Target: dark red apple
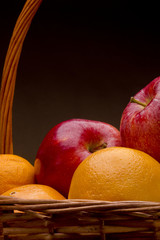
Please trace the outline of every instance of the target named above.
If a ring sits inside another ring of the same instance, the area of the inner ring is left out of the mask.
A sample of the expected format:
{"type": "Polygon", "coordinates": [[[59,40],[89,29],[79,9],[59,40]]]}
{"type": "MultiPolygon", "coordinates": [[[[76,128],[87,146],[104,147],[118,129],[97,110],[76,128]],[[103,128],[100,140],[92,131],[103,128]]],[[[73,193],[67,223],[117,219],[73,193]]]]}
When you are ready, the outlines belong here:
{"type": "Polygon", "coordinates": [[[133,97],[132,97],[130,102],[123,111],[120,126],[120,130],[122,145],[123,146],[136,149],[141,150],[147,153],[160,162],[160,77],[157,77],[141,90],[133,97]]]}
{"type": "Polygon", "coordinates": [[[79,119],[73,119],[62,122],[51,129],[42,142],[38,150],[34,166],[35,166],[35,174],[37,183],[42,184],[48,185],[54,188],[66,197],[67,197],[69,189],[72,176],[75,170],[80,163],[90,154],[100,149],[108,147],[116,146],[120,146],[120,132],[116,128],[109,124],[98,121],[79,119]]]}

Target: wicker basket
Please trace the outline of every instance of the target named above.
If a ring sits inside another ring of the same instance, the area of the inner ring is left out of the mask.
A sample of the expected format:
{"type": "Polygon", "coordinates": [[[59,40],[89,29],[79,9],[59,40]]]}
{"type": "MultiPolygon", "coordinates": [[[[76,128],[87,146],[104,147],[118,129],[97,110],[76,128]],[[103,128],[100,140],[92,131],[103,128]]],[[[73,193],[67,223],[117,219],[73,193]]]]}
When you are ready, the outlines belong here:
{"type": "MultiPolygon", "coordinates": [[[[22,239],[44,239],[48,240],[53,239],[93,239],[97,240],[118,239],[160,239],[160,203],[139,201],[124,201],[112,202],[102,201],[80,200],[29,200],[0,196],[0,240],[5,239],[19,240],[22,239]]],[[[3,71],[0,95],[0,153],[13,153],[12,130],[12,109],[16,76],[18,64],[24,40],[33,18],[43,0],[27,0],[18,18],[11,38],[6,57],[3,71]]]]}
{"type": "Polygon", "coordinates": [[[56,200],[26,200],[4,197],[0,196],[0,209],[1,213],[0,218],[0,239],[28,239],[26,240],[35,239],[80,239],[85,240],[92,239],[97,240],[117,239],[121,240],[128,239],[160,239],[160,203],[149,202],[131,201],[108,202],[104,201],[74,200],[75,201],[65,200],[58,201],[56,200]]]}

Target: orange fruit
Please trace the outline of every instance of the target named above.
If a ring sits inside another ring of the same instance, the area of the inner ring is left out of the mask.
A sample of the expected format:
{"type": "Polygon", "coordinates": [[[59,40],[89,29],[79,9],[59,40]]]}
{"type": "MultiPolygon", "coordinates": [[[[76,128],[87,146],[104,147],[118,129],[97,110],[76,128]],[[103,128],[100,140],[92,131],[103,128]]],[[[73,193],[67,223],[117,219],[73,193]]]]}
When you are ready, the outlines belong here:
{"type": "Polygon", "coordinates": [[[9,190],[2,194],[2,196],[10,196],[18,198],[27,199],[48,199],[63,200],[65,199],[61,194],[54,189],[46,185],[34,184],[27,184],[29,185],[25,185],[13,188],[9,190]]]}
{"type": "Polygon", "coordinates": [[[131,200],[154,201],[160,201],[160,164],[153,158],[149,155],[141,151],[133,149],[122,147],[111,147],[96,152],[87,157],[78,167],[74,173],[71,183],[69,193],[69,199],[88,199],[103,200],[114,201],[131,200]]]}
{"type": "Polygon", "coordinates": [[[34,167],[25,159],[19,156],[12,154],[0,154],[0,194],[14,187],[27,184],[34,183],[34,167]]]}

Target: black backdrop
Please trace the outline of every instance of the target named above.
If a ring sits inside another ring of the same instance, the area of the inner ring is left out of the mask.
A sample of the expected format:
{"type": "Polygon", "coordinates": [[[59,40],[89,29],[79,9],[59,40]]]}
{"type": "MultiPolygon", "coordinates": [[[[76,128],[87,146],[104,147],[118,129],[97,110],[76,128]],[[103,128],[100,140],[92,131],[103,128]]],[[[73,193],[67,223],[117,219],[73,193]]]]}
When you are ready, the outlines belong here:
{"type": "MultiPolygon", "coordinates": [[[[101,3],[101,1],[95,3],[84,1],[62,1],[44,0],[35,17],[25,40],[20,60],[18,69],[13,111],[13,131],[14,153],[26,158],[33,163],[39,146],[46,133],[56,124],[65,120],[73,118],[82,118],[103,121],[111,124],[119,128],[121,115],[131,96],[136,93],[153,79],[160,75],[160,35],[158,6],[150,5],[150,2],[141,7],[134,2],[128,1],[130,3],[101,3]]],[[[11,0],[1,2],[0,13],[0,71],[2,72],[5,57],[12,31],[18,16],[25,2],[25,1],[11,0]]]]}

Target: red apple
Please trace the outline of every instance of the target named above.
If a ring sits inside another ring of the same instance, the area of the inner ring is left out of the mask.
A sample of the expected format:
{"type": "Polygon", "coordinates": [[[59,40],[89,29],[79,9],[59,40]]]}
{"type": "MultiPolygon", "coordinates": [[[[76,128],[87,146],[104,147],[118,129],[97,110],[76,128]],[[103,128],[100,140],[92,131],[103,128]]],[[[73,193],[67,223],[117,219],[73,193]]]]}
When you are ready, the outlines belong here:
{"type": "Polygon", "coordinates": [[[132,97],[130,102],[123,111],[120,126],[120,130],[122,145],[123,146],[136,149],[141,150],[147,153],[160,162],[160,77],[157,77],[141,90],[133,97],[132,97]]]}
{"type": "Polygon", "coordinates": [[[37,183],[48,185],[54,188],[66,197],[67,197],[72,176],[75,170],[80,163],[90,154],[102,148],[116,146],[120,146],[120,132],[116,128],[109,124],[98,121],[79,119],[72,119],[63,122],[57,125],[51,129],[42,142],[38,150],[34,166],[35,166],[35,174],[37,183]]]}

